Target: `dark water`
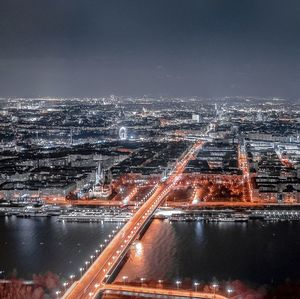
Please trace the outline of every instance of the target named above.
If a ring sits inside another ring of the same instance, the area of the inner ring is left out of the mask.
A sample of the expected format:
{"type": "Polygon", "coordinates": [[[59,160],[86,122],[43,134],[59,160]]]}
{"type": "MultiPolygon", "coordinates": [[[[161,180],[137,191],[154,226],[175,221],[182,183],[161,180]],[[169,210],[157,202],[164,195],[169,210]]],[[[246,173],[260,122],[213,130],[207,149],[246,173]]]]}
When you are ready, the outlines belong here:
{"type": "Polygon", "coordinates": [[[26,279],[31,279],[33,274],[41,274],[50,271],[64,277],[69,277],[70,274],[77,274],[89,256],[94,253],[96,248],[108,235],[111,231],[115,228],[116,224],[106,223],[102,225],[99,223],[66,223],[58,222],[56,218],[34,218],[28,219],[12,217],[0,217],[0,270],[4,270],[6,275],[9,275],[13,269],[17,270],[18,277],[26,279]]]}
{"type": "Polygon", "coordinates": [[[187,278],[208,282],[215,278],[219,280],[238,279],[248,283],[260,284],[279,283],[288,278],[295,280],[300,278],[300,223],[269,223],[265,222],[233,223],[205,223],[201,222],[185,223],[170,223],[166,221],[154,220],[139,244],[131,248],[129,259],[119,274],[116,280],[121,280],[123,276],[128,276],[130,281],[143,277],[152,280],[162,279],[172,281],[187,278]]]}
{"type": "MultiPolygon", "coordinates": [[[[295,280],[300,278],[300,223],[264,223],[260,222],[240,223],[170,223],[166,221],[154,220],[140,242],[131,247],[129,258],[118,275],[117,280],[126,275],[131,280],[142,277],[153,280],[163,279],[172,281],[187,278],[208,282],[215,277],[219,280],[238,279],[247,282],[260,284],[273,282],[278,283],[288,278],[295,280]]],[[[103,241],[117,224],[109,223],[102,224],[76,223],[65,223],[57,222],[55,218],[46,218],[24,219],[12,217],[10,218],[0,218],[0,269],[9,273],[16,267],[19,277],[30,279],[33,273],[40,273],[51,271],[64,277],[77,272],[83,264],[94,251],[99,243],[103,241]]]]}

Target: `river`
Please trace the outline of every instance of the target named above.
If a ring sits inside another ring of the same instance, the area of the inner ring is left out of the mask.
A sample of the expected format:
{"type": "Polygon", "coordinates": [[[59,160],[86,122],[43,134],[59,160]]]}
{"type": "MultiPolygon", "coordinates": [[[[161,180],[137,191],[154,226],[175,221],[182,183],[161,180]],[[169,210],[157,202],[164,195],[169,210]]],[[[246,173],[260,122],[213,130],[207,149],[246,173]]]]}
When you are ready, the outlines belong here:
{"type": "MultiPolygon", "coordinates": [[[[152,280],[162,279],[166,281],[173,281],[186,278],[209,282],[215,279],[220,280],[237,279],[247,282],[258,284],[280,283],[289,278],[293,280],[300,279],[300,272],[297,265],[300,265],[300,224],[288,222],[267,223],[258,221],[245,223],[214,223],[194,222],[184,223],[154,220],[140,241],[135,244],[130,250],[128,259],[117,276],[117,280],[122,280],[122,276],[128,276],[128,280],[135,280],[142,277],[152,280]]],[[[2,217],[0,221],[0,269],[5,271],[4,275],[9,275],[15,268],[20,278],[31,279],[33,274],[40,274],[50,271],[57,274],[62,278],[78,273],[79,269],[100,244],[115,227],[115,223],[68,223],[58,222],[56,218],[39,218],[25,219],[13,217],[2,217]]]]}

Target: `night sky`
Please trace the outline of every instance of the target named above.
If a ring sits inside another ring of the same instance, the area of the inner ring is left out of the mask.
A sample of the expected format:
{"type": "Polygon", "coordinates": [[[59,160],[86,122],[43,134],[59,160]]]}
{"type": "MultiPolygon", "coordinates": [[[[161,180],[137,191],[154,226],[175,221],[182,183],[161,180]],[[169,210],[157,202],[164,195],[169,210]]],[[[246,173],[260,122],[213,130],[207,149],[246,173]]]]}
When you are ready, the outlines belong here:
{"type": "Polygon", "coordinates": [[[214,97],[236,95],[288,97],[296,99],[300,98],[300,0],[105,0],[0,0],[0,96],[45,96],[80,97],[100,96],[112,94],[130,96],[152,95],[157,96],[193,96],[214,97]]]}

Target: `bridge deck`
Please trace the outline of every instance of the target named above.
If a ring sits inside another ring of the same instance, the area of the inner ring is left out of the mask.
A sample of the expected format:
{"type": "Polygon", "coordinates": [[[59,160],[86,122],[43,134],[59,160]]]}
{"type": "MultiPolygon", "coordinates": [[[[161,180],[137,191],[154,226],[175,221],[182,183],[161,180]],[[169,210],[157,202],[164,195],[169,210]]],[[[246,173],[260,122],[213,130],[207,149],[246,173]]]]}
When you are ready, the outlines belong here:
{"type": "Polygon", "coordinates": [[[98,293],[100,292],[107,280],[107,275],[110,275],[119,264],[123,258],[129,247],[139,235],[144,227],[158,207],[163,201],[166,195],[170,192],[177,182],[185,167],[188,162],[193,156],[195,151],[202,143],[195,143],[191,149],[178,161],[172,173],[167,180],[156,185],[152,194],[140,208],[116,235],[84,274],[79,281],[76,281],[66,292],[62,298],[67,299],[96,298],[98,293]]]}

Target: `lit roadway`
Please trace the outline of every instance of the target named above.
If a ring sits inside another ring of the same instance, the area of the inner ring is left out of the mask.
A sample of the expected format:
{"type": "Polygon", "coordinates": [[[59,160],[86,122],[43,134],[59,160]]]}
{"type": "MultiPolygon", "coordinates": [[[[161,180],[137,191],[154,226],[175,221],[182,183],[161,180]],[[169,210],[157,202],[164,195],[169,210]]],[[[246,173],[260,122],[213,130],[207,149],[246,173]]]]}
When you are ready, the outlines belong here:
{"type": "Polygon", "coordinates": [[[132,217],[115,236],[103,251],[84,274],[79,281],[74,282],[72,286],[66,292],[63,297],[65,299],[96,298],[98,293],[102,290],[110,274],[112,274],[126,253],[130,245],[138,238],[140,233],[151,218],[154,212],[163,201],[165,197],[172,189],[174,187],[188,162],[193,158],[195,152],[202,144],[201,142],[197,142],[192,146],[190,150],[179,159],[169,177],[163,182],[157,183],[154,187],[149,197],[146,201],[137,211],[132,217]]]}
{"type": "Polygon", "coordinates": [[[248,192],[250,197],[250,201],[253,202],[253,190],[252,183],[251,183],[249,170],[248,159],[244,147],[240,146],[239,151],[239,165],[243,173],[244,178],[246,178],[247,182],[248,192]]]}
{"type": "Polygon", "coordinates": [[[144,286],[140,287],[126,285],[108,284],[103,288],[103,294],[109,294],[111,293],[123,295],[122,294],[128,295],[130,293],[135,296],[147,294],[150,295],[162,296],[167,297],[167,296],[174,297],[186,297],[190,298],[213,299],[227,299],[229,298],[222,295],[206,292],[188,290],[180,289],[155,288],[153,288],[144,286]]]}

